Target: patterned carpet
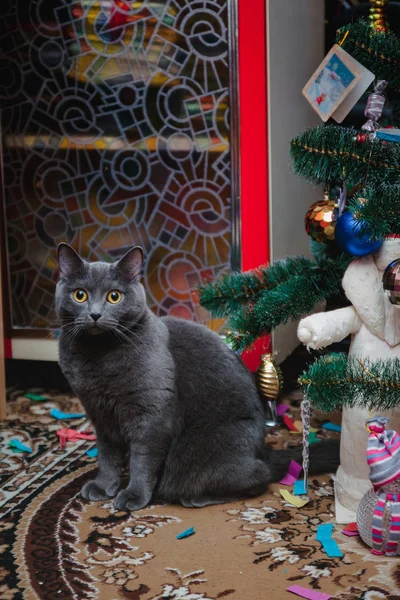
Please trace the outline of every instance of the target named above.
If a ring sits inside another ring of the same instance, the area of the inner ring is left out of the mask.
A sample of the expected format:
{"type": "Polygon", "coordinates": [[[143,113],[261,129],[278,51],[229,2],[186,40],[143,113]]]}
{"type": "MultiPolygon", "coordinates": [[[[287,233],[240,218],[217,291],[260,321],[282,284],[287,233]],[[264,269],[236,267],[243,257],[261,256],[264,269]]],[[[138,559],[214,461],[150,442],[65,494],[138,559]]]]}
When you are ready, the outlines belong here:
{"type": "MultiPolygon", "coordinates": [[[[238,600],[284,599],[297,598],[285,590],[294,583],[330,594],[337,600],[400,600],[400,565],[398,560],[372,556],[357,537],[346,538],[335,525],[335,536],[344,558],[327,558],[314,538],[319,523],[333,522],[333,492],[329,475],[310,481],[310,502],[299,510],[291,506],[279,496],[279,485],[275,485],[262,497],[248,501],[193,510],[177,506],[155,505],[133,514],[115,511],[111,502],[91,504],[80,498],[79,491],[84,481],[96,471],[96,461],[85,454],[94,442],[68,443],[66,450],[60,450],[56,433],[61,424],[48,415],[54,406],[68,412],[77,412],[82,409],[76,399],[55,393],[47,394],[49,402],[37,403],[25,398],[22,390],[13,390],[10,395],[8,420],[0,425],[0,518],[0,600],[98,599],[103,600],[212,600],[226,598],[238,600]],[[14,454],[7,445],[13,437],[32,447],[32,454],[14,454]],[[197,532],[189,538],[177,540],[175,535],[193,526],[197,532]]],[[[275,448],[300,443],[300,436],[281,429],[267,439],[275,448]]],[[[298,418],[299,395],[296,391],[284,400],[291,404],[293,417],[298,418]]],[[[84,418],[73,422],[74,428],[85,429],[89,426],[84,418]]],[[[321,432],[321,438],[338,434],[321,432]]],[[[314,418],[314,426],[322,421],[314,418]]]]}

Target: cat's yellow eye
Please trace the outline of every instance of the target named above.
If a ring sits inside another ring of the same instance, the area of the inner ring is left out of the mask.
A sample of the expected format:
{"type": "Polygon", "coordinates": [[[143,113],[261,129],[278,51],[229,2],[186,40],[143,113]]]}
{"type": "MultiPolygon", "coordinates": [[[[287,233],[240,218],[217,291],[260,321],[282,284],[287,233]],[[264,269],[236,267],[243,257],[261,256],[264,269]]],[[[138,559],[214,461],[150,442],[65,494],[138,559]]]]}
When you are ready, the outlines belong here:
{"type": "Polygon", "coordinates": [[[75,289],[73,296],[75,301],[79,303],[83,303],[87,301],[88,297],[88,295],[86,291],[82,289],[77,289],[76,291],[75,289]]]}
{"type": "Polygon", "coordinates": [[[112,304],[116,304],[120,302],[122,298],[122,293],[117,290],[113,290],[109,292],[107,296],[107,301],[112,304]]]}

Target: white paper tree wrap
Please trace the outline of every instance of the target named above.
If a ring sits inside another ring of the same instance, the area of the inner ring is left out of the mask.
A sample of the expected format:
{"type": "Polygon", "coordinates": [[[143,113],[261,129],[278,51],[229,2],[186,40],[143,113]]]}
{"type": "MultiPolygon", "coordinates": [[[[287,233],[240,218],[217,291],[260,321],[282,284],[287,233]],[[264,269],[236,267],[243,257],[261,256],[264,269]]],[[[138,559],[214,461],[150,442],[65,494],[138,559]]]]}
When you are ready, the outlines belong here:
{"type": "MultiPolygon", "coordinates": [[[[400,309],[392,305],[384,293],[382,282],[382,276],[387,264],[400,257],[400,239],[394,238],[385,240],[380,250],[375,254],[356,259],[350,264],[343,278],[343,288],[352,305],[338,310],[311,315],[300,322],[298,329],[298,339],[309,348],[322,349],[351,335],[350,355],[373,360],[400,358],[400,309]]],[[[355,511],[362,497],[370,487],[369,470],[365,457],[368,434],[365,427],[365,422],[369,415],[369,410],[355,408],[343,410],[340,458],[341,463],[337,473],[336,488],[338,499],[346,507],[355,511]]],[[[400,409],[378,413],[391,417],[391,427],[396,430],[400,430],[400,409]]]]}

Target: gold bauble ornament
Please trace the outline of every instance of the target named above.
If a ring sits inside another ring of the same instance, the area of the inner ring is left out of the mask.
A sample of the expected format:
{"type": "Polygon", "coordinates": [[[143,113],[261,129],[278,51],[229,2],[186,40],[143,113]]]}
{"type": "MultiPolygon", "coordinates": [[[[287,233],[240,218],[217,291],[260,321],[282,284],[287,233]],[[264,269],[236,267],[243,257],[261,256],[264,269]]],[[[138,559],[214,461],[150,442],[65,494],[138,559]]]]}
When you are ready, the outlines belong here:
{"type": "Polygon", "coordinates": [[[315,203],[310,207],[306,214],[305,221],[305,228],[308,235],[314,240],[320,243],[329,243],[335,239],[335,228],[336,224],[335,219],[335,210],[337,209],[337,205],[336,201],[330,199],[326,192],[323,200],[315,203]]]}
{"type": "Polygon", "coordinates": [[[273,359],[271,353],[264,353],[261,357],[261,363],[257,371],[257,385],[264,399],[268,401],[277,399],[283,387],[283,377],[282,372],[278,364],[273,359]]]}

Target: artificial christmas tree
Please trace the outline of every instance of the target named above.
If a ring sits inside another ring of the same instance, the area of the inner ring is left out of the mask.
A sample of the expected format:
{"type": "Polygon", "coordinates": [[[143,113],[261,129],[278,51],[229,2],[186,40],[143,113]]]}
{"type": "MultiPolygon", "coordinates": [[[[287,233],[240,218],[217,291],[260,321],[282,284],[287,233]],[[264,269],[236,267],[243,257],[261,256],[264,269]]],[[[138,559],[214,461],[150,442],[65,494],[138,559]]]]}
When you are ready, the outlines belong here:
{"type": "MultiPolygon", "coordinates": [[[[225,275],[215,282],[204,285],[200,292],[201,303],[217,316],[226,316],[232,331],[231,342],[236,349],[242,350],[260,336],[270,333],[274,328],[290,319],[297,320],[309,314],[299,325],[299,339],[310,348],[320,349],[351,335],[352,341],[349,361],[341,356],[342,372],[369,363],[379,382],[389,369],[396,392],[400,376],[400,312],[387,296],[382,286],[382,278],[387,267],[400,256],[400,155],[399,132],[386,128],[390,124],[382,121],[383,104],[392,102],[392,126],[400,126],[395,95],[400,91],[400,42],[396,35],[387,31],[381,18],[373,20],[375,28],[363,21],[346,26],[338,32],[337,43],[375,75],[375,81],[365,100],[366,121],[361,129],[349,128],[331,124],[314,127],[293,140],[291,146],[294,172],[308,180],[325,186],[325,198],[321,191],[321,206],[312,206],[306,216],[306,228],[314,239],[312,245],[314,261],[303,257],[292,257],[250,273],[225,275]],[[322,304],[344,293],[351,305],[335,311],[320,313],[322,304]],[[327,202],[332,200],[333,218],[327,216],[327,202]],[[323,227],[328,228],[328,235],[323,235],[323,227]]],[[[348,507],[355,509],[362,495],[370,485],[365,458],[365,448],[367,439],[365,406],[371,398],[369,392],[363,396],[366,382],[375,379],[361,376],[361,381],[345,379],[343,390],[337,377],[338,361],[336,357],[329,361],[320,361],[314,372],[306,373],[301,379],[313,404],[326,409],[320,397],[315,375],[319,375],[341,394],[341,405],[349,405],[344,409],[341,452],[341,467],[338,474],[339,499],[348,507]]],[[[375,383],[376,396],[372,407],[384,407],[387,400],[387,389],[375,383]]],[[[396,286],[396,265],[384,278],[391,281],[393,296],[396,286]]],[[[400,404],[400,399],[392,395],[390,408],[400,404]]],[[[400,428],[400,411],[398,420],[392,418],[394,427],[400,428]]]]}

